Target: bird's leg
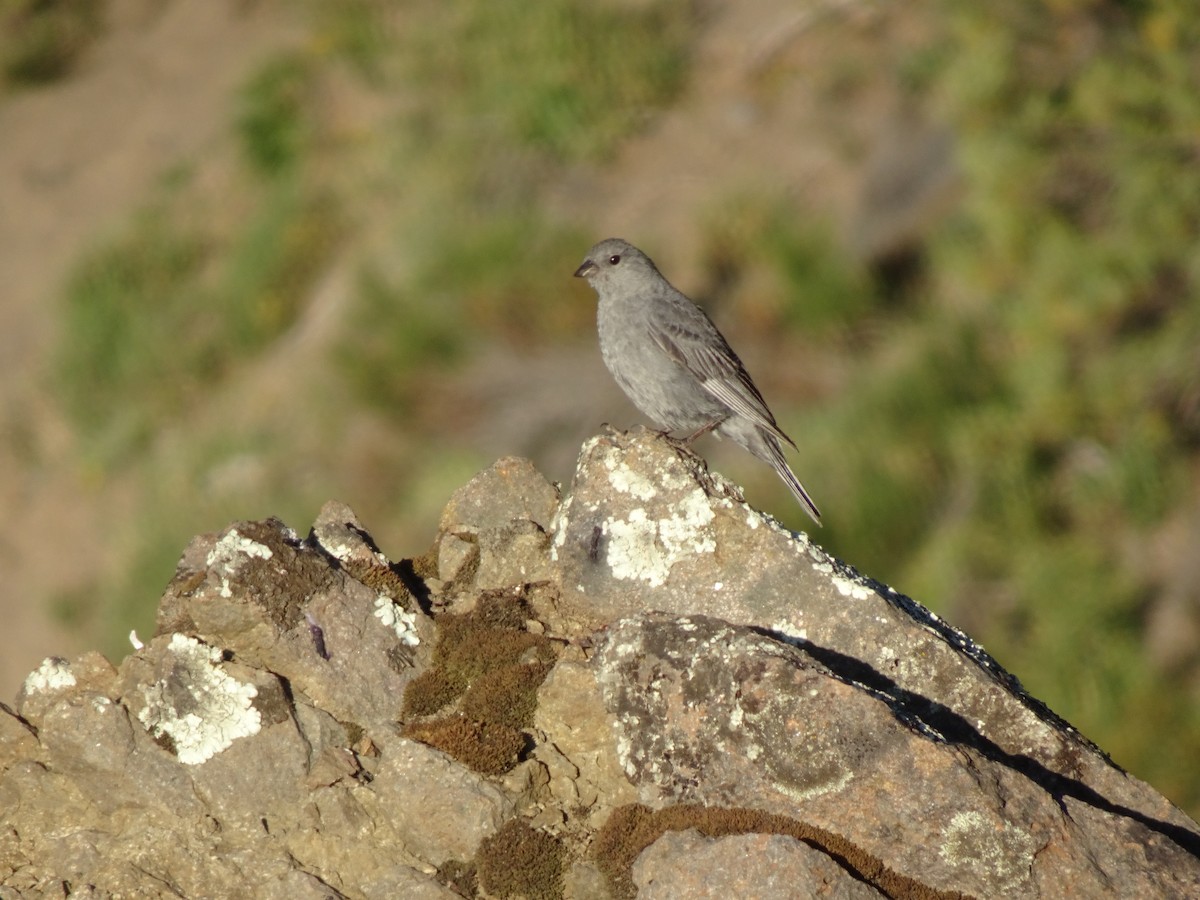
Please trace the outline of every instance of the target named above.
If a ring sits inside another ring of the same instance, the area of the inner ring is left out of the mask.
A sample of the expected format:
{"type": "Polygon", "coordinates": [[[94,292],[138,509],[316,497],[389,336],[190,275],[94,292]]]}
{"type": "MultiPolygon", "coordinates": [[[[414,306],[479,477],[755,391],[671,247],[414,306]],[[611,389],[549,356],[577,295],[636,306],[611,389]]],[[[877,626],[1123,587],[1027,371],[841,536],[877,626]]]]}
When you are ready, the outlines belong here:
{"type": "Polygon", "coordinates": [[[678,440],[685,446],[690,446],[694,441],[718,427],[728,417],[720,417],[707,423],[692,433],[678,440]]]}

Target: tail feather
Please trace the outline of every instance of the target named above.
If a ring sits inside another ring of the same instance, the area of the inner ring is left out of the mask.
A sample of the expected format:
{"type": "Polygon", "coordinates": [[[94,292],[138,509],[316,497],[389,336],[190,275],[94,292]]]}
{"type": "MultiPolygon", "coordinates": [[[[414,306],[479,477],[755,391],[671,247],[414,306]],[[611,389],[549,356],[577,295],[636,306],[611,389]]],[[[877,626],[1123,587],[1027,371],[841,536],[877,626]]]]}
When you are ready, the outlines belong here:
{"type": "MultiPolygon", "coordinates": [[[[816,524],[821,526],[821,513],[809,494],[789,467],[783,454],[780,439],[775,432],[739,416],[730,416],[716,425],[716,433],[729,438],[758,458],[772,466],[816,524]]],[[[784,436],[788,443],[793,443],[784,436]]]]}
{"type": "Polygon", "coordinates": [[[811,497],[787,463],[784,457],[778,441],[772,434],[765,434],[765,440],[768,450],[769,462],[792,492],[805,510],[818,526],[822,525],[820,511],[811,497]]]}

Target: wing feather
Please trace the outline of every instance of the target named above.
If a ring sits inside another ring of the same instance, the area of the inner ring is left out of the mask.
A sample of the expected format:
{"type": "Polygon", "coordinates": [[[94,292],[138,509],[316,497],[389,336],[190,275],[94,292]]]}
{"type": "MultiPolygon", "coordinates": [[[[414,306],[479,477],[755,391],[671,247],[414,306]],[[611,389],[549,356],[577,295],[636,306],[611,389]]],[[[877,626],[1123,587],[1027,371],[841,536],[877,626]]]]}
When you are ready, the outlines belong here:
{"type": "Polygon", "coordinates": [[[682,304],[671,304],[665,308],[673,314],[669,317],[659,314],[651,318],[653,339],[669,357],[688,371],[703,388],[735,414],[766,430],[795,447],[794,443],[779,428],[765,401],[740,360],[705,313],[684,297],[682,304]]]}

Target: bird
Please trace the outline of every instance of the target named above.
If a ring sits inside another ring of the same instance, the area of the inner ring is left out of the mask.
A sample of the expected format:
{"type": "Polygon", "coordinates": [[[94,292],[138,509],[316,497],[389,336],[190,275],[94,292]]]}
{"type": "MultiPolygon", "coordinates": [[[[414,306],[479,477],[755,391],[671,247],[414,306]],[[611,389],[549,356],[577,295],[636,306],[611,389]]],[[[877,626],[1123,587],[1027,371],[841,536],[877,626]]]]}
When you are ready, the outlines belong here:
{"type": "Polygon", "coordinates": [[[781,429],[739,357],[705,312],[684,294],[671,285],[645,253],[623,239],[611,238],[595,243],[573,275],[584,278],[598,295],[598,330],[601,353],[608,370],[636,407],[668,432],[686,432],[683,443],[689,445],[705,433],[727,438],[772,466],[816,524],[821,525],[821,512],[785,460],[782,445],[797,446],[781,429]]]}

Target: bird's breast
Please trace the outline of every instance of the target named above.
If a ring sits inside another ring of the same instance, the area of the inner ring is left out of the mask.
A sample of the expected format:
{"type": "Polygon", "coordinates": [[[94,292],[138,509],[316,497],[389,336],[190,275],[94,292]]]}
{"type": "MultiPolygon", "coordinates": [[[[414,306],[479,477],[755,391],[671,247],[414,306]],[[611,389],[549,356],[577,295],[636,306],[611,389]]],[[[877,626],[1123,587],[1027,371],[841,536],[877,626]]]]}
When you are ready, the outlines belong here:
{"type": "Polygon", "coordinates": [[[672,430],[693,429],[725,414],[725,408],[704,389],[691,373],[666,353],[655,338],[654,327],[645,311],[645,304],[601,303],[598,312],[598,328],[602,357],[611,374],[633,403],[646,415],[660,425],[672,430]]]}

